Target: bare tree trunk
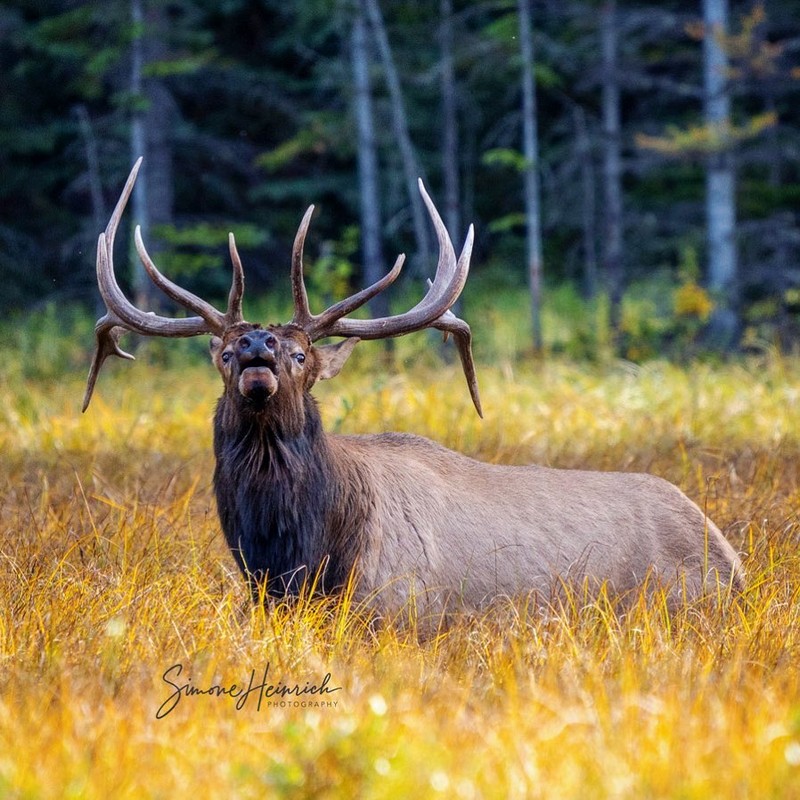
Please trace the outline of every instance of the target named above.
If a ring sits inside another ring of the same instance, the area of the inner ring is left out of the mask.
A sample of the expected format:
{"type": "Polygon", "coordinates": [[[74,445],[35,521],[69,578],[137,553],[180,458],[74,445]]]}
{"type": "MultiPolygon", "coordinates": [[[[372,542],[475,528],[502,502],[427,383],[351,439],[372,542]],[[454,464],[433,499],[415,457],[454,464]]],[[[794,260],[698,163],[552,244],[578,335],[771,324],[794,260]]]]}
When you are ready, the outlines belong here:
{"type": "Polygon", "coordinates": [[[603,69],[602,86],[602,101],[604,144],[603,173],[604,213],[603,265],[610,302],[610,321],[614,350],[619,350],[621,330],[621,305],[624,286],[623,275],[623,230],[620,95],[617,61],[618,37],[616,13],[616,0],[608,0],[602,4],[600,25],[603,69]]]}
{"type": "Polygon", "coordinates": [[[463,166],[461,187],[462,197],[462,213],[464,219],[473,219],[476,215],[475,207],[476,187],[476,179],[479,147],[478,142],[478,127],[475,117],[469,113],[465,113],[462,119],[462,162],[463,166]]]}
{"type": "MultiPolygon", "coordinates": [[[[108,217],[102,187],[99,159],[96,140],[86,104],[80,103],[73,109],[78,119],[79,127],[84,144],[92,209],[92,229],[89,241],[94,241],[99,233],[105,228],[108,217]]],[[[105,312],[105,306],[100,295],[95,288],[95,305],[99,317],[105,312]]],[[[93,278],[92,283],[96,283],[93,278]]]]}
{"type": "Polygon", "coordinates": [[[537,121],[537,115],[534,78],[534,53],[529,0],[518,0],[522,77],[523,153],[525,158],[524,189],[528,260],[528,275],[531,300],[533,348],[537,354],[542,350],[541,301],[542,267],[542,253],[537,121]]]}
{"type": "MultiPolygon", "coordinates": [[[[357,131],[357,154],[360,195],[361,234],[364,265],[363,283],[368,286],[381,278],[386,271],[381,242],[380,202],[378,183],[378,168],[370,78],[370,58],[363,7],[360,2],[355,4],[351,42],[351,54],[354,85],[354,109],[357,131]]],[[[370,301],[370,310],[374,317],[388,315],[388,302],[383,291],[370,301]]]]}
{"type": "MultiPolygon", "coordinates": [[[[781,147],[779,132],[779,124],[768,126],[766,133],[769,153],[768,172],[768,186],[775,188],[780,187],[782,182],[782,168],[785,155],[781,147]]],[[[778,119],[778,106],[774,87],[768,83],[765,93],[765,110],[778,119]]]]}
{"type": "Polygon", "coordinates": [[[458,242],[461,236],[459,161],[459,150],[456,89],[453,54],[452,9],[452,0],[440,0],[441,77],[442,111],[443,122],[442,161],[444,200],[444,220],[453,242],[458,242]]]}
{"type": "MultiPolygon", "coordinates": [[[[442,105],[442,163],[444,206],[444,220],[452,241],[458,246],[462,236],[461,221],[458,110],[453,50],[452,10],[452,0],[440,0],[441,89],[442,105]]],[[[460,317],[462,303],[460,297],[451,309],[456,315],[460,317]]],[[[442,347],[443,358],[448,359],[452,358],[453,350],[449,347],[442,347]]]]}
{"type": "MultiPolygon", "coordinates": [[[[134,105],[131,127],[131,151],[132,161],[144,156],[144,161],[133,190],[131,224],[140,226],[144,241],[150,242],[150,228],[148,210],[148,182],[149,162],[145,131],[145,111],[142,106],[144,98],[143,86],[144,48],[144,19],[143,0],[131,0],[131,15],[134,34],[132,42],[130,90],[134,105]]],[[[150,282],[142,265],[133,253],[131,247],[132,277],[135,304],[140,308],[149,308],[150,282]]]]}
{"type": "MultiPolygon", "coordinates": [[[[133,221],[142,227],[142,235],[152,255],[157,255],[164,247],[152,233],[155,226],[172,224],[174,200],[171,140],[171,133],[174,117],[174,101],[159,78],[143,76],[145,66],[164,57],[166,52],[163,36],[163,12],[157,3],[145,10],[145,0],[131,0],[131,11],[135,34],[132,44],[131,75],[131,93],[136,104],[133,116],[131,132],[131,144],[133,160],[143,155],[145,159],[133,192],[133,221]]],[[[158,305],[160,297],[137,258],[133,258],[133,285],[136,304],[143,308],[153,308],[158,305]]]]}
{"type": "Polygon", "coordinates": [[[718,304],[711,321],[710,332],[713,343],[720,348],[732,345],[738,325],[737,314],[738,303],[737,290],[737,258],[735,238],[736,215],[735,204],[735,180],[731,147],[726,141],[730,118],[730,96],[727,76],[728,60],[720,38],[727,32],[728,0],[703,0],[705,33],[703,42],[704,68],[704,102],[706,126],[721,132],[722,148],[709,156],[706,178],[706,200],[708,269],[709,285],[717,300],[718,304]]]}
{"type": "Polygon", "coordinates": [[[84,144],[87,166],[87,170],[92,208],[93,232],[95,236],[106,227],[107,215],[102,186],[98,153],[96,140],[87,108],[83,102],[75,106],[74,111],[78,119],[79,127],[84,144]]]}
{"type": "Polygon", "coordinates": [[[393,122],[402,161],[404,177],[412,213],[413,224],[418,252],[417,263],[421,265],[423,272],[427,272],[432,265],[430,240],[427,222],[422,200],[417,187],[417,180],[422,174],[410,136],[401,85],[386,31],[378,0],[363,0],[364,8],[372,30],[386,77],[393,113],[393,122]]]}
{"type": "Polygon", "coordinates": [[[584,271],[582,288],[584,297],[588,299],[595,297],[597,289],[596,183],[591,144],[587,129],[584,109],[578,103],[571,105],[575,124],[577,150],[581,172],[582,194],[581,212],[583,235],[584,271]]]}

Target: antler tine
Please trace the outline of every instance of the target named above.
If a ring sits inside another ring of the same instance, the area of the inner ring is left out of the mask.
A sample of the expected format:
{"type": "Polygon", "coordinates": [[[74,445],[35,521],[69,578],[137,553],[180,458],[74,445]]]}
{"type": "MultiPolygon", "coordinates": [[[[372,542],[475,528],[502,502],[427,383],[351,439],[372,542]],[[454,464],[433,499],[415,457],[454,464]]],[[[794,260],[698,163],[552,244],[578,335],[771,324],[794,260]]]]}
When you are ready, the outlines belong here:
{"type": "Polygon", "coordinates": [[[130,331],[144,335],[172,337],[185,337],[214,332],[203,318],[199,316],[179,319],[175,319],[158,316],[152,312],[143,312],[128,301],[117,283],[114,273],[112,256],[105,233],[101,233],[98,240],[97,276],[100,293],[107,307],[109,318],[117,325],[126,328],[130,331]]]}
{"type": "Polygon", "coordinates": [[[227,310],[225,316],[226,324],[231,325],[236,324],[244,321],[242,313],[242,304],[244,289],[244,272],[242,263],[235,242],[234,233],[229,233],[229,248],[232,265],[232,279],[231,288],[229,294],[227,310]]]}
{"type": "MultiPolygon", "coordinates": [[[[402,314],[369,320],[344,319],[344,315],[365,302],[391,283],[400,269],[397,263],[390,273],[371,287],[336,305],[316,317],[310,314],[303,287],[297,276],[302,274],[302,247],[298,252],[297,241],[293,255],[292,274],[295,293],[295,323],[306,329],[313,340],[329,336],[359,337],[366,339],[379,339],[402,335],[429,327],[447,311],[457,299],[464,287],[468,274],[473,234],[471,227],[462,257],[457,260],[449,235],[434,205],[420,180],[419,187],[436,230],[440,250],[438,263],[434,279],[422,300],[408,311],[402,314]],[[303,293],[298,302],[298,285],[303,289],[303,293]],[[304,314],[298,313],[297,308],[303,308],[304,314]]],[[[305,227],[302,223],[297,239],[305,236],[305,227]]]]}
{"type": "MultiPolygon", "coordinates": [[[[133,355],[122,350],[119,346],[119,339],[125,331],[124,327],[118,324],[118,320],[111,314],[107,313],[97,321],[95,328],[96,346],[89,373],[82,406],[82,412],[86,411],[91,400],[98,375],[101,368],[107,357],[112,355],[129,360],[135,360],[133,355]]],[[[101,260],[106,257],[105,244],[105,234],[100,234],[97,250],[97,272],[101,271],[101,260]]]]}
{"type": "Polygon", "coordinates": [[[311,322],[306,329],[313,342],[330,334],[326,333],[332,324],[361,307],[394,282],[400,273],[405,261],[405,254],[399,254],[391,270],[372,285],[335,304],[319,315],[312,315],[311,322]]]}
{"type": "Polygon", "coordinates": [[[104,362],[109,355],[115,355],[126,360],[135,360],[133,355],[122,350],[119,346],[118,342],[125,329],[114,324],[107,315],[99,320],[95,329],[97,345],[88,376],[82,407],[82,412],[86,411],[90,402],[99,372],[104,362]]]}
{"type": "Polygon", "coordinates": [[[471,330],[468,324],[448,310],[440,319],[433,323],[432,327],[443,331],[445,339],[452,334],[458,350],[460,359],[472,401],[479,417],[483,417],[476,372],[471,349],[472,337],[471,330]]]}
{"type": "MultiPolygon", "coordinates": [[[[131,193],[142,162],[141,158],[134,164],[105,231],[99,235],[97,247],[97,277],[99,290],[108,311],[95,325],[96,349],[88,377],[83,409],[88,407],[99,372],[107,357],[111,355],[129,359],[134,357],[120,349],[118,342],[121,335],[127,331],[149,336],[183,337],[222,332],[226,325],[225,317],[210,305],[170,281],[158,271],[144,248],[138,228],[136,233],[137,247],[144,266],[154,283],[173,299],[201,315],[182,319],[169,318],[140,310],[127,299],[117,283],[113,265],[113,246],[117,229],[131,193]]],[[[234,267],[234,286],[238,283],[234,267]]]]}
{"type": "Polygon", "coordinates": [[[311,205],[304,214],[296,235],[292,253],[291,278],[294,306],[294,312],[292,323],[304,329],[312,324],[313,316],[310,311],[303,273],[303,255],[304,243],[315,206],[311,205]]]}
{"type": "MultiPolygon", "coordinates": [[[[429,289],[424,298],[407,313],[419,314],[431,308],[451,305],[462,291],[466,277],[465,272],[462,282],[454,282],[453,277],[457,267],[457,263],[453,246],[443,222],[427,192],[421,179],[418,180],[419,189],[433,222],[438,241],[440,254],[433,282],[428,281],[429,289]]],[[[321,314],[314,317],[314,327],[323,332],[333,323],[360,307],[394,281],[398,275],[405,258],[404,254],[401,254],[390,272],[372,286],[333,306],[321,314]]]]}
{"type": "MultiPolygon", "coordinates": [[[[433,282],[428,281],[430,290],[416,308],[420,308],[425,304],[432,304],[440,299],[451,285],[453,277],[457,269],[457,262],[452,242],[445,226],[434,204],[426,190],[421,178],[418,178],[418,188],[431,218],[437,237],[440,254],[433,282]]],[[[449,308],[463,289],[463,282],[457,289],[453,301],[447,304],[449,308]]],[[[463,275],[464,283],[467,275],[463,275]]]]}
{"type": "Polygon", "coordinates": [[[369,320],[340,319],[331,324],[320,336],[357,336],[363,339],[380,339],[402,335],[430,327],[455,303],[464,287],[468,273],[474,232],[470,227],[462,255],[457,262],[453,253],[451,262],[447,249],[452,253],[452,245],[441,253],[436,275],[423,299],[407,312],[397,315],[369,320]],[[445,280],[443,275],[450,278],[445,280]]]}
{"type": "Polygon", "coordinates": [[[307,210],[301,222],[296,235],[292,253],[291,277],[294,302],[294,312],[292,323],[301,327],[307,332],[313,342],[328,335],[327,331],[332,323],[359,308],[394,282],[400,273],[405,260],[405,254],[399,255],[391,271],[370,286],[335,304],[318,316],[311,313],[304,280],[304,266],[303,262],[304,244],[314,209],[313,204],[307,210]]]}
{"type": "MultiPolygon", "coordinates": [[[[483,418],[482,409],[479,393],[476,371],[473,359],[471,346],[472,338],[471,329],[465,321],[457,317],[448,309],[439,319],[432,323],[432,327],[443,331],[445,340],[452,334],[458,350],[460,359],[472,400],[479,417],[483,418]]],[[[459,270],[463,269],[463,264],[468,264],[470,260],[474,238],[474,229],[471,224],[457,266],[459,270]]]]}
{"type": "Polygon", "coordinates": [[[439,245],[439,257],[433,281],[428,280],[428,290],[420,302],[403,314],[368,320],[355,320],[344,318],[392,283],[400,272],[404,258],[400,256],[389,273],[371,286],[332,306],[319,315],[311,315],[303,277],[303,248],[313,206],[306,212],[296,236],[292,256],[292,282],[295,312],[292,322],[302,327],[313,341],[330,336],[357,337],[365,339],[383,339],[432,327],[454,336],[472,399],[478,414],[482,417],[482,412],[471,348],[471,332],[468,324],[454,315],[449,310],[461,294],[467,279],[474,238],[474,227],[470,226],[461,254],[457,260],[449,234],[434,204],[420,179],[419,188],[435,229],[439,245]]]}
{"type": "MultiPolygon", "coordinates": [[[[476,371],[473,359],[471,346],[472,338],[471,329],[465,321],[457,317],[448,309],[430,326],[443,331],[445,340],[452,334],[458,350],[460,359],[472,400],[479,417],[483,418],[482,409],[479,393],[476,371]]],[[[466,241],[458,262],[470,260],[474,235],[472,225],[470,227],[466,241]]]]}
{"type": "Polygon", "coordinates": [[[105,230],[105,235],[109,250],[113,250],[114,241],[117,229],[123,213],[132,192],[141,166],[143,162],[143,157],[139,157],[135,163],[131,170],[105,230]]]}
{"type": "Polygon", "coordinates": [[[183,319],[174,319],[162,317],[150,312],[143,312],[128,301],[117,283],[113,266],[113,245],[117,229],[131,193],[142,161],[140,157],[132,169],[106,229],[98,238],[97,272],[98,286],[109,313],[110,319],[116,324],[143,335],[153,335],[173,337],[182,337],[211,332],[206,321],[200,317],[194,317],[183,319]]]}
{"type": "Polygon", "coordinates": [[[134,234],[135,244],[140,260],[153,283],[172,300],[203,318],[212,332],[221,333],[226,325],[225,317],[215,308],[205,301],[174,283],[159,271],[146,250],[141,233],[141,227],[137,224],[134,234]]]}

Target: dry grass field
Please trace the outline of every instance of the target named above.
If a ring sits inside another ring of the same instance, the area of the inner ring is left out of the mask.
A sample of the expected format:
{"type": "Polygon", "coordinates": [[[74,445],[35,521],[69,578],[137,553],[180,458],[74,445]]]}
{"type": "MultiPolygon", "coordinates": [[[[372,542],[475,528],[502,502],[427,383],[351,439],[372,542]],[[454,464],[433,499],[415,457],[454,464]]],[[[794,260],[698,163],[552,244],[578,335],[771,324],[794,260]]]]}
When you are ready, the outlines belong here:
{"type": "Polygon", "coordinates": [[[545,616],[521,603],[504,605],[422,642],[409,630],[373,629],[346,598],[254,609],[220,533],[213,501],[210,421],[218,385],[211,367],[160,368],[115,364],[103,376],[89,412],[80,416],[81,376],[43,382],[9,376],[0,389],[0,798],[224,798],[301,797],[364,798],[800,798],[800,361],[773,355],[720,366],[528,364],[520,367],[478,366],[486,420],[477,419],[456,367],[377,369],[366,352],[336,381],[317,392],[329,431],[411,430],[485,461],[650,471],[672,480],[708,511],[745,558],[750,583],[744,596],[732,602],[704,602],[669,617],[657,598],[644,598],[623,617],[609,598],[573,601],[545,616]],[[185,685],[214,692],[190,695],[185,685]]]}

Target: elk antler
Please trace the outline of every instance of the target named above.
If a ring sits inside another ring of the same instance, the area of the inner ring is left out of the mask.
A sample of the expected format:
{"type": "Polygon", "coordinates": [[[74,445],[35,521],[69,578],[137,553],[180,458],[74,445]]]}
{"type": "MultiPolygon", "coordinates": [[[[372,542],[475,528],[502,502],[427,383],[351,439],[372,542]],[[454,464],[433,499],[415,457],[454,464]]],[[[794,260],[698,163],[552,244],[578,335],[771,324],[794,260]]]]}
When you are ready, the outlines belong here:
{"type": "Polygon", "coordinates": [[[173,300],[198,316],[179,319],[168,318],[138,309],[125,297],[116,280],[113,264],[113,245],[119,223],[133,188],[142,161],[140,157],[132,169],[105,231],[99,235],[97,250],[97,276],[99,290],[108,312],[98,320],[95,327],[96,348],[89,374],[83,404],[83,412],[88,407],[100,369],[108,356],[113,355],[127,359],[134,357],[119,348],[119,338],[128,331],[147,336],[186,337],[204,334],[221,335],[227,327],[243,321],[241,307],[244,285],[242,266],[232,233],[228,236],[233,268],[233,276],[227,311],[223,314],[205,301],[175,284],[160,273],[145,250],[139,226],[135,230],[136,247],[140,258],[152,282],[173,300]]]}
{"type": "Polygon", "coordinates": [[[478,414],[483,417],[471,349],[471,332],[467,323],[454,315],[450,309],[462,292],[467,278],[475,230],[470,226],[462,252],[458,260],[444,224],[420,179],[418,185],[437,234],[439,245],[439,259],[433,281],[428,281],[429,288],[423,299],[408,311],[402,314],[366,320],[346,319],[346,315],[357,309],[394,282],[401,270],[405,256],[400,254],[391,271],[371,286],[337,303],[317,316],[310,312],[303,274],[303,246],[314,207],[310,206],[300,224],[293,248],[291,277],[294,301],[293,323],[303,328],[313,341],[329,336],[356,337],[373,340],[394,337],[432,327],[443,331],[446,338],[451,333],[456,343],[471,396],[478,414]]]}

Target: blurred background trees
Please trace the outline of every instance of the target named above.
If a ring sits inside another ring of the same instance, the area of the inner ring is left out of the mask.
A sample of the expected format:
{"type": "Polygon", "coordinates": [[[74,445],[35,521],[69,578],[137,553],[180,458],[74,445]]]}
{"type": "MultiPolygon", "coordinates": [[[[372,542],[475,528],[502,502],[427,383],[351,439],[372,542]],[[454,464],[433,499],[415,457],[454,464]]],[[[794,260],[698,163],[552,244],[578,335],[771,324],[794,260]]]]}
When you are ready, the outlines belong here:
{"type": "MultiPolygon", "coordinates": [[[[465,295],[474,318],[493,297],[532,294],[533,324],[525,338],[531,350],[564,346],[557,319],[567,317],[590,338],[604,327],[610,349],[632,359],[698,343],[725,349],[765,341],[791,346],[800,339],[800,65],[800,17],[790,2],[629,3],[618,0],[534,0],[395,2],[376,0],[309,0],[292,4],[260,0],[111,0],[101,3],[40,0],[2,4],[0,19],[0,308],[5,316],[49,303],[95,305],[94,245],[136,154],[146,157],[132,213],[163,270],[209,297],[225,293],[227,230],[234,230],[246,264],[249,293],[285,291],[289,248],[303,210],[311,202],[319,206],[308,247],[309,261],[328,270],[319,285],[331,294],[372,280],[400,250],[410,252],[409,275],[418,282],[431,272],[435,249],[414,183],[424,177],[458,248],[471,221],[477,232],[474,272],[465,295]]],[[[156,304],[122,243],[117,259],[125,287],[144,304],[156,304]]]]}

